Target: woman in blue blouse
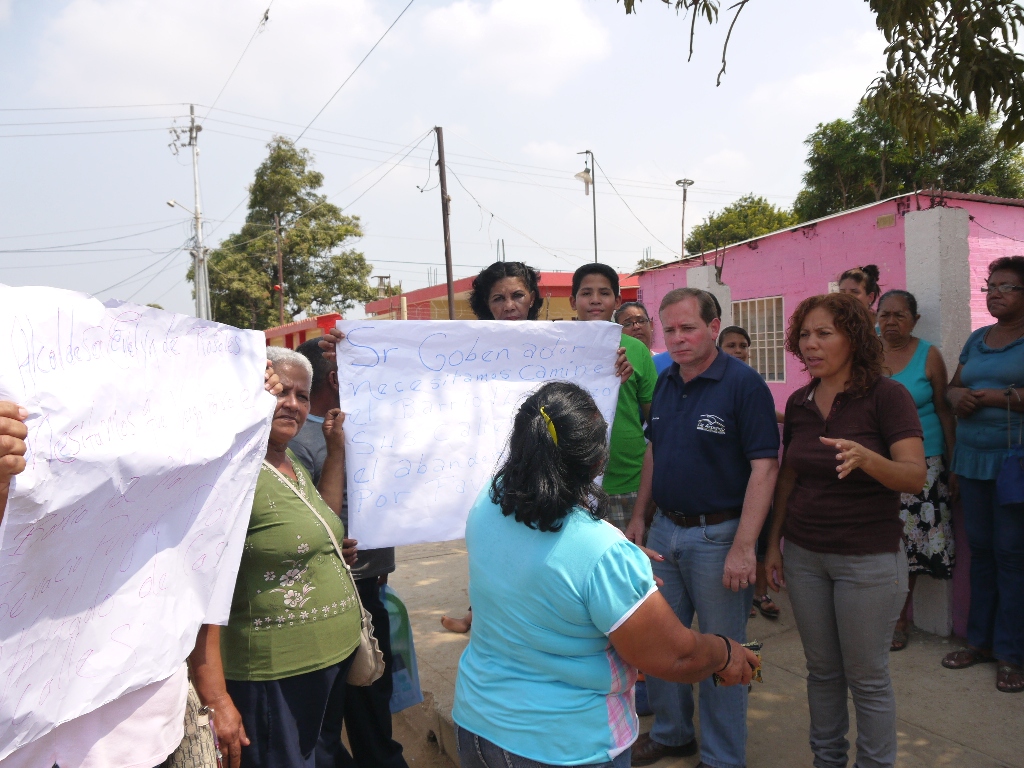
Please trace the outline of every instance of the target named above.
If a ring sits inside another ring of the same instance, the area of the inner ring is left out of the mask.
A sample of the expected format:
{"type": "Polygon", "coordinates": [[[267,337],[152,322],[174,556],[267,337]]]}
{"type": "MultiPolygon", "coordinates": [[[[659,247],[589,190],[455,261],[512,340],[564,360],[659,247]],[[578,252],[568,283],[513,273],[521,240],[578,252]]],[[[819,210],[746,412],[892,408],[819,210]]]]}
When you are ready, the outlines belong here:
{"type": "Polygon", "coordinates": [[[959,421],[952,470],[958,477],[971,556],[971,598],[967,632],[968,648],[947,654],[942,663],[949,669],[962,669],[982,662],[997,661],[997,689],[1006,692],[1024,691],[1024,526],[1024,510],[998,504],[995,491],[996,479],[1007,455],[1008,418],[1012,421],[1014,443],[1019,420],[1024,417],[1024,255],[1000,258],[990,264],[988,279],[982,290],[986,293],[988,310],[997,322],[972,333],[963,348],[958,367],[948,390],[948,398],[959,421]]]}
{"type": "Polygon", "coordinates": [[[917,576],[921,574],[944,580],[952,578],[954,547],[951,519],[951,477],[947,471],[955,442],[956,422],[946,399],[947,369],[939,349],[912,334],[919,318],[916,298],[906,290],[890,290],[879,299],[877,319],[884,352],[884,370],[894,380],[903,384],[913,397],[924,433],[927,479],[920,494],[901,494],[901,517],[909,567],[909,592],[892,638],[891,651],[904,650],[908,641],[908,613],[917,576]]]}
{"type": "Polygon", "coordinates": [[[758,659],[732,639],[693,632],[682,625],[657,588],[647,555],[602,518],[607,496],[595,481],[607,462],[607,425],[589,393],[569,382],[550,382],[527,398],[516,415],[504,462],[469,512],[466,533],[474,621],[472,637],[460,660],[453,713],[462,768],[543,768],[554,765],[623,768],[630,765],[630,748],[639,732],[631,691],[639,668],[660,678],[680,682],[696,682],[717,673],[723,685],[746,684],[758,659]]]}

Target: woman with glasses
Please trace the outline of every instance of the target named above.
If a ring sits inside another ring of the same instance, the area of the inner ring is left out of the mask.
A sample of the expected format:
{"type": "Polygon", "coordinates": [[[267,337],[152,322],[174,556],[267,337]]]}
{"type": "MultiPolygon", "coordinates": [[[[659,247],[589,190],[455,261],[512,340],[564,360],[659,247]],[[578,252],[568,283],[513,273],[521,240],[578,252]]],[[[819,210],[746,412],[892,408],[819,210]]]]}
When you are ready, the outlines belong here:
{"type": "Polygon", "coordinates": [[[997,661],[996,688],[1003,692],[1024,692],[1024,535],[1024,514],[1018,507],[999,504],[996,493],[996,480],[1008,454],[1008,440],[1017,443],[1019,423],[1024,416],[1024,256],[1001,257],[990,264],[987,282],[982,288],[989,312],[997,323],[976,330],[966,341],[947,395],[958,421],[952,470],[958,477],[971,560],[971,595],[967,633],[968,648],[947,654],[941,663],[948,669],[961,669],[985,662],[997,661]]]}
{"type": "Polygon", "coordinates": [[[645,305],[639,301],[624,302],[615,312],[613,316],[614,321],[622,326],[624,334],[631,336],[644,343],[647,348],[651,349],[653,341],[653,324],[645,305]]]}

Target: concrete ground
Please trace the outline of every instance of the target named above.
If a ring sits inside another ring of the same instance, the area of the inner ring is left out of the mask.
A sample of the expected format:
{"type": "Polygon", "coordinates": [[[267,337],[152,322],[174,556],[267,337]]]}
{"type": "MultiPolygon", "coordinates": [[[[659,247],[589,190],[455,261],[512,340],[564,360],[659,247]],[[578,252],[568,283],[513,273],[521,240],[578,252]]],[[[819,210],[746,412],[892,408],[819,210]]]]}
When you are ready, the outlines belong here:
{"type": "MultiPolygon", "coordinates": [[[[946,652],[959,646],[958,641],[914,631],[907,649],[890,657],[898,704],[899,768],[1024,768],[1024,694],[1014,695],[995,691],[995,665],[980,665],[967,670],[949,671],[938,663],[946,652]]],[[[450,714],[459,657],[469,637],[446,632],[440,625],[441,614],[462,615],[468,605],[466,552],[462,541],[400,548],[397,554],[398,568],[389,581],[405,602],[413,625],[421,684],[428,701],[397,716],[396,725],[408,752],[417,756],[415,764],[427,768],[449,768],[445,753],[456,763],[450,714]]],[[[763,641],[763,684],[754,684],[748,712],[749,734],[747,760],[748,768],[808,768],[813,764],[808,744],[809,713],[806,699],[804,656],[785,592],[777,600],[783,614],[775,622],[759,617],[750,620],[747,637],[763,641]]],[[[658,768],[693,768],[700,760],[696,757],[661,761],[658,768]]],[[[649,730],[651,718],[642,718],[641,731],[649,730]]],[[[851,703],[851,724],[855,722],[851,703]]]]}

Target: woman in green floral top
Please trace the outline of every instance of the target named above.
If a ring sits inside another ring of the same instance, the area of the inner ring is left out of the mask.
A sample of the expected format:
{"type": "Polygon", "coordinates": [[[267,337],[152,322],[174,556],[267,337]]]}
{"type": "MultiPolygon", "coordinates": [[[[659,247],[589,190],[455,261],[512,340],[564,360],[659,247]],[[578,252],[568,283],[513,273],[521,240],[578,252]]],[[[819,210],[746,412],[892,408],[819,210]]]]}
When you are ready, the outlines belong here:
{"type": "Polygon", "coordinates": [[[339,517],[344,487],[344,458],[343,415],[336,409],[327,414],[323,426],[328,452],[319,485],[315,487],[307,470],[286,447],[308,417],[311,368],[305,357],[286,349],[270,347],[267,352],[283,385],[273,419],[266,457],[257,482],[250,522],[236,582],[228,627],[204,626],[192,657],[197,690],[203,703],[214,710],[214,721],[228,765],[311,766],[315,755],[339,757],[345,752],[340,740],[347,673],[360,636],[360,610],[353,579],[335,549],[324,523],[344,546],[345,559],[354,562],[356,541],[346,540],[339,517]]]}

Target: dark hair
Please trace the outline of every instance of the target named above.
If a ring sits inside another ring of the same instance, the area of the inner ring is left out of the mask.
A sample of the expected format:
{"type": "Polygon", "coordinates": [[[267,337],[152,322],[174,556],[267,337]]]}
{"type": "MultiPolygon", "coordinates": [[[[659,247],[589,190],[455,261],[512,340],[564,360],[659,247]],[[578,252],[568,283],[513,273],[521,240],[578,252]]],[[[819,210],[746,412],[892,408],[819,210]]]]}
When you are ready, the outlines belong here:
{"type": "Polygon", "coordinates": [[[574,297],[578,294],[582,282],[584,278],[592,274],[600,275],[607,278],[616,297],[620,295],[619,277],[617,272],[609,265],[598,263],[590,263],[580,267],[574,272],[572,280],[572,291],[571,295],[574,297]]]}
{"type": "Polygon", "coordinates": [[[565,518],[576,505],[586,507],[595,519],[604,518],[608,495],[594,481],[604,468],[608,455],[607,424],[591,395],[575,383],[555,381],[543,385],[526,399],[515,416],[504,459],[491,484],[490,499],[500,506],[503,514],[539,531],[559,531],[565,518]],[[548,429],[541,407],[552,421],[557,437],[557,444],[548,429]]]}
{"type": "Polygon", "coordinates": [[[639,301],[630,301],[622,304],[616,309],[613,315],[613,320],[617,323],[621,314],[628,309],[633,308],[640,309],[648,319],[650,319],[650,315],[645,305],[639,301]]]}
{"type": "Polygon", "coordinates": [[[534,293],[535,299],[528,312],[528,320],[536,320],[543,303],[539,288],[540,272],[521,262],[495,262],[481,271],[474,280],[469,298],[470,307],[479,320],[495,320],[489,306],[490,292],[496,282],[505,278],[519,278],[530,291],[534,293]]]}
{"type": "Polygon", "coordinates": [[[337,371],[337,363],[324,357],[323,352],[319,345],[320,337],[305,341],[294,350],[310,361],[313,371],[309,395],[314,396],[321,391],[321,388],[328,386],[328,378],[330,371],[337,371]]]}
{"type": "MultiPolygon", "coordinates": [[[[868,296],[873,296],[877,299],[880,293],[879,281],[880,277],[880,272],[878,266],[871,264],[860,267],[856,267],[845,271],[839,276],[838,283],[850,278],[861,285],[868,296]]],[[[870,302],[874,305],[874,299],[870,302]]]]}
{"type": "Polygon", "coordinates": [[[668,292],[663,298],[659,308],[659,314],[670,306],[681,302],[691,297],[697,301],[701,318],[706,324],[710,324],[713,320],[721,318],[721,307],[716,297],[708,291],[689,287],[675,289],[668,292]]]}
{"type": "Polygon", "coordinates": [[[1017,255],[998,258],[989,264],[988,271],[989,276],[996,271],[1011,271],[1015,272],[1020,280],[1024,283],[1024,256],[1017,255]]]}
{"type": "Polygon", "coordinates": [[[892,289],[883,294],[878,301],[878,307],[880,311],[883,302],[890,297],[898,297],[903,298],[906,302],[911,314],[916,317],[918,314],[918,307],[916,297],[911,293],[905,290],[897,289],[892,289]]]}
{"type": "Polygon", "coordinates": [[[802,359],[799,344],[802,326],[808,314],[815,309],[822,308],[831,314],[835,328],[851,342],[852,364],[851,377],[846,388],[854,395],[863,395],[881,376],[884,357],[882,343],[875,331],[874,322],[867,308],[860,302],[848,294],[831,293],[807,298],[799,304],[792,316],[786,334],[786,349],[795,356],[802,359]]]}
{"type": "Polygon", "coordinates": [[[751,338],[748,332],[743,328],[735,325],[727,327],[721,331],[718,340],[719,345],[721,345],[723,339],[726,335],[733,334],[741,335],[747,341],[748,345],[751,344],[751,338]]]}

